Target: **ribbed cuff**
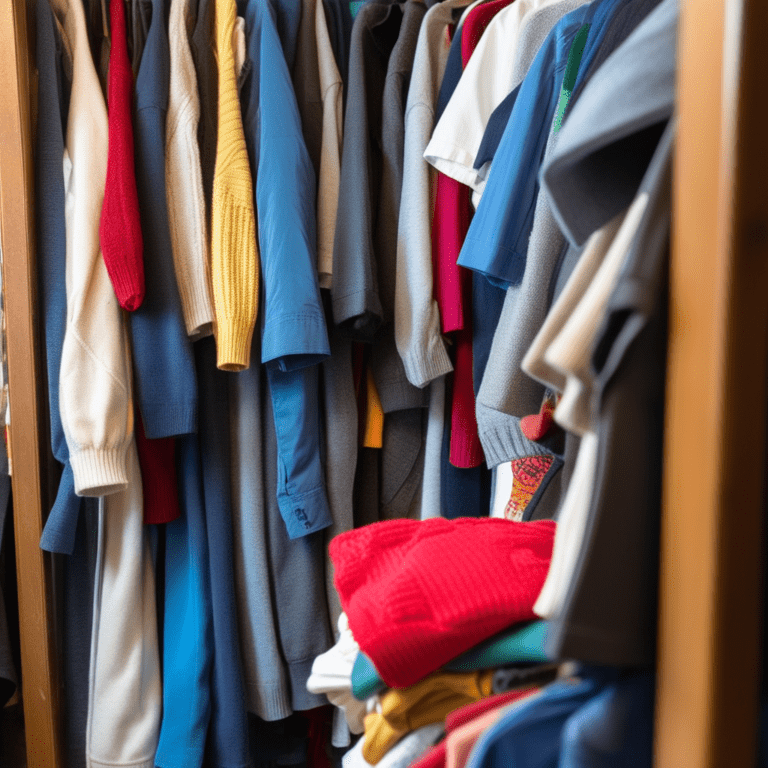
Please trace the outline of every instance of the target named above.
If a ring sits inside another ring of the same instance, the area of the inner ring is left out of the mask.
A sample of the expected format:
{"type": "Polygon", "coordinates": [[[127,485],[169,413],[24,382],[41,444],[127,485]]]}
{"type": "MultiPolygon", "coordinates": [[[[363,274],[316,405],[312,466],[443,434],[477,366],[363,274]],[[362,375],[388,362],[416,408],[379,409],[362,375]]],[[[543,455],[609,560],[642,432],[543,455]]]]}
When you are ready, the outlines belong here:
{"type": "Polygon", "coordinates": [[[425,387],[434,380],[454,370],[442,337],[440,338],[423,349],[415,348],[402,355],[402,360],[408,380],[415,386],[421,388],[425,387]]]}
{"type": "Polygon", "coordinates": [[[528,439],[521,430],[519,418],[488,407],[479,402],[475,404],[478,427],[478,432],[488,467],[492,468],[506,462],[532,455],[547,455],[551,452],[539,444],[528,439]]]}
{"type": "Polygon", "coordinates": [[[222,317],[217,320],[216,337],[217,359],[217,367],[222,370],[235,372],[247,369],[250,364],[250,354],[251,344],[255,323],[251,324],[240,318],[234,318],[222,317]]]}
{"type": "Polygon", "coordinates": [[[150,439],[157,439],[195,433],[197,429],[197,417],[198,403],[195,399],[185,403],[151,402],[140,401],[140,406],[146,437],[150,439]]]}
{"type": "Polygon", "coordinates": [[[255,714],[265,721],[276,721],[290,716],[293,711],[287,686],[280,683],[262,684],[246,681],[246,691],[248,702],[248,711],[255,714]]]}
{"type": "Polygon", "coordinates": [[[107,449],[91,448],[83,449],[71,455],[70,460],[74,476],[75,493],[81,496],[98,497],[118,492],[128,488],[128,475],[126,467],[126,446],[117,449],[107,449]]]}
{"type": "Polygon", "coordinates": [[[92,756],[88,756],[88,765],[92,768],[155,768],[155,760],[154,756],[136,761],[125,762],[119,761],[109,761],[105,762],[97,759],[92,756]]]}

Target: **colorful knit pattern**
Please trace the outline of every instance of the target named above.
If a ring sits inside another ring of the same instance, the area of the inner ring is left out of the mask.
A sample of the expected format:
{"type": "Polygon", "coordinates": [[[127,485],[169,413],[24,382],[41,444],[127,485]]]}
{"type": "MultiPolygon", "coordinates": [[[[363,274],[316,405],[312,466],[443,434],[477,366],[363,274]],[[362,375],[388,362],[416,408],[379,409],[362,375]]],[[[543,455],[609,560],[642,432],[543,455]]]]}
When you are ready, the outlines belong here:
{"type": "Polygon", "coordinates": [[[510,498],[506,506],[504,515],[507,520],[521,521],[525,510],[541,484],[552,465],[554,458],[551,454],[534,455],[512,460],[513,484],[510,498]]]}
{"type": "Polygon", "coordinates": [[[235,0],[215,0],[215,31],[219,76],[217,146],[212,205],[211,258],[211,274],[214,299],[217,366],[222,370],[237,371],[249,368],[250,350],[257,312],[259,269],[252,181],[237,90],[233,37],[236,18],[235,0]]]}

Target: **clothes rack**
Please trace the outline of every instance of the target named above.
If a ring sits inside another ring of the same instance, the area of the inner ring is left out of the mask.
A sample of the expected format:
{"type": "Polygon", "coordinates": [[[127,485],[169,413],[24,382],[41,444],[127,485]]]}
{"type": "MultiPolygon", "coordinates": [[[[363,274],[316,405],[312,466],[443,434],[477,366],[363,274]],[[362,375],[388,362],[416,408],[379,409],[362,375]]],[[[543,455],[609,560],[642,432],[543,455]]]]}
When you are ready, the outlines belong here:
{"type": "MultiPolygon", "coordinates": [[[[675,163],[673,239],[670,287],[670,337],[665,448],[665,484],[662,528],[660,616],[655,768],[748,766],[755,763],[762,596],[762,516],[764,493],[768,343],[768,201],[763,192],[768,169],[763,137],[766,110],[760,84],[768,65],[768,50],[760,36],[768,24],[768,8],[756,0],[683,0],[679,76],[679,129],[675,163]]],[[[32,4],[24,0],[0,0],[0,223],[7,330],[11,425],[9,432],[20,614],[23,694],[29,768],[65,768],[62,758],[52,559],[38,548],[45,513],[50,507],[50,474],[41,352],[37,326],[33,188],[34,72],[32,65],[32,4]]]]}

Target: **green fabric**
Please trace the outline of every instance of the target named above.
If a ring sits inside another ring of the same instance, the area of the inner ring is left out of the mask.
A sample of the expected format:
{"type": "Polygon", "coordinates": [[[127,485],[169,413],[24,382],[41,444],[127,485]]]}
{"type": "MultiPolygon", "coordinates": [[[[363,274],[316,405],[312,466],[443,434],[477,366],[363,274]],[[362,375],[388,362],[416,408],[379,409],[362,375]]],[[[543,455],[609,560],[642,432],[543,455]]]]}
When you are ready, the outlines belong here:
{"type": "MultiPolygon", "coordinates": [[[[547,629],[547,621],[536,621],[520,626],[519,624],[483,642],[446,664],[442,670],[456,672],[470,672],[482,669],[490,669],[520,663],[545,663],[550,661],[544,652],[544,642],[547,629]]],[[[355,661],[351,675],[352,691],[355,698],[362,701],[387,688],[371,661],[364,653],[360,652],[355,661]]]]}
{"type": "Polygon", "coordinates": [[[579,28],[570,48],[554,122],[554,133],[558,132],[561,126],[564,112],[574,88],[581,60],[587,40],[590,27],[590,24],[586,23],[579,28]]]}

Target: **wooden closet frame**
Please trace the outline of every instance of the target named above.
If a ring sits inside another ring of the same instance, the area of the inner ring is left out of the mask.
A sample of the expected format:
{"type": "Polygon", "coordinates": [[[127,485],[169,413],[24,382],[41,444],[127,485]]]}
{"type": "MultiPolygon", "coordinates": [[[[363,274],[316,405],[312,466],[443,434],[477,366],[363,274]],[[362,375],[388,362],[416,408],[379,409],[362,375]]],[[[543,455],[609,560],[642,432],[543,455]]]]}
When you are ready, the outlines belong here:
{"type": "MultiPolygon", "coordinates": [[[[768,380],[768,160],[766,141],[768,103],[763,92],[768,53],[763,34],[768,27],[768,4],[758,0],[683,0],[679,56],[679,128],[674,171],[674,206],[670,287],[670,342],[666,424],[655,758],[655,768],[744,768],[755,764],[762,592],[762,532],[768,380]]],[[[38,546],[50,495],[45,489],[50,467],[35,270],[32,119],[34,82],[31,0],[0,0],[0,242],[2,246],[11,416],[10,444],[21,635],[23,695],[29,768],[63,768],[51,560],[38,546]]]]}

